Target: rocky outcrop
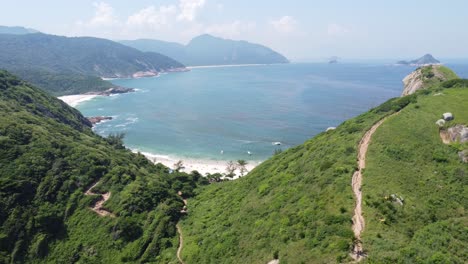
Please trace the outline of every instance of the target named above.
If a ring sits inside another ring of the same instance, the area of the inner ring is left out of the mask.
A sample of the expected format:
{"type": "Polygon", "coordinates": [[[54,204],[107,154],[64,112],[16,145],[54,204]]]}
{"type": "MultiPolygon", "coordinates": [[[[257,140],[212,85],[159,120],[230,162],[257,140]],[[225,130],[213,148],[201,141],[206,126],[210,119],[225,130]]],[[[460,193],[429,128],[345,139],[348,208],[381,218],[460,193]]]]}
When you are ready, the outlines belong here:
{"type": "Polygon", "coordinates": [[[407,76],[403,79],[404,86],[404,90],[403,91],[402,96],[404,96],[412,94],[423,87],[423,81],[421,77],[421,73],[420,70],[416,70],[407,76]]]}
{"type": "Polygon", "coordinates": [[[461,162],[468,163],[468,150],[462,150],[464,151],[460,151],[458,154],[460,158],[463,161],[461,162]]]}
{"type": "Polygon", "coordinates": [[[102,116],[98,116],[94,117],[87,117],[87,118],[92,125],[94,125],[106,120],[110,120],[114,119],[112,117],[102,116]]]}
{"type": "Polygon", "coordinates": [[[404,87],[403,91],[402,96],[410,95],[421,89],[425,89],[435,84],[443,82],[452,79],[457,78],[456,74],[448,68],[441,65],[431,65],[429,66],[421,67],[417,69],[403,79],[404,87]]]}
{"type": "Polygon", "coordinates": [[[447,131],[449,138],[452,142],[458,142],[463,143],[468,142],[468,127],[464,125],[457,125],[453,127],[450,127],[447,131]]]}
{"type": "Polygon", "coordinates": [[[108,96],[115,94],[120,94],[124,93],[135,92],[136,90],[132,88],[118,87],[113,87],[104,91],[98,92],[90,92],[85,94],[95,95],[108,96]]]}
{"type": "MultiPolygon", "coordinates": [[[[455,142],[462,143],[467,143],[468,141],[468,127],[464,125],[456,125],[445,130],[445,129],[440,130],[440,136],[444,144],[450,144],[455,142]]],[[[458,154],[462,162],[468,163],[468,149],[465,149],[459,152],[458,153],[458,154]]]]}

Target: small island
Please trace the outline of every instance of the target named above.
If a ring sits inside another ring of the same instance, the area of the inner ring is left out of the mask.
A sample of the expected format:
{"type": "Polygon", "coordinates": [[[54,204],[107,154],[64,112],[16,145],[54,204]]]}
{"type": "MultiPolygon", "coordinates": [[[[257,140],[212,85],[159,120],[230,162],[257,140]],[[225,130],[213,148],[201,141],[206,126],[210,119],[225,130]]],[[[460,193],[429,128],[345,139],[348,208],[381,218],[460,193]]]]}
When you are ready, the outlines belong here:
{"type": "Polygon", "coordinates": [[[328,63],[331,64],[336,64],[338,63],[338,59],[340,59],[336,56],[332,56],[331,58],[330,56],[328,63]]]}
{"type": "Polygon", "coordinates": [[[417,59],[409,61],[404,61],[406,60],[399,61],[396,63],[397,65],[416,66],[420,67],[423,66],[435,65],[439,65],[441,64],[439,60],[435,59],[431,54],[425,54],[425,55],[417,59]]]}

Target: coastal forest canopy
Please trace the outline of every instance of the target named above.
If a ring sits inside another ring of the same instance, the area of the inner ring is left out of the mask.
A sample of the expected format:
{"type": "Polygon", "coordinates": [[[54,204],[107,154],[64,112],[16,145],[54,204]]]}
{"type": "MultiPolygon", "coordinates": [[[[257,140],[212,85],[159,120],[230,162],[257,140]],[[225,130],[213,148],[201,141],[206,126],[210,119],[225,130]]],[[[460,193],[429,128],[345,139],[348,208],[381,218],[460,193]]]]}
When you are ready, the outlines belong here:
{"type": "Polygon", "coordinates": [[[38,33],[21,35],[7,34],[0,34],[0,69],[4,69],[12,72],[35,85],[40,87],[56,95],[73,94],[94,91],[103,91],[113,86],[111,83],[100,79],[100,77],[130,77],[137,72],[156,73],[185,67],[181,63],[161,54],[153,52],[143,52],[109,40],[87,37],[75,37],[71,38],[38,33]]]}
{"type": "Polygon", "coordinates": [[[141,154],[135,154],[125,148],[117,141],[100,137],[92,132],[89,121],[76,110],[57,99],[4,71],[0,72],[0,263],[73,263],[170,262],[174,260],[177,241],[175,225],[181,216],[182,198],[176,194],[181,190],[185,197],[190,196],[196,186],[206,184],[207,180],[198,174],[169,173],[169,169],[161,165],[154,165],[141,154]],[[101,195],[85,195],[88,188],[97,183],[93,191],[98,194],[110,193],[110,199],[102,206],[116,217],[102,217],[89,208],[99,200],[101,195]]]}

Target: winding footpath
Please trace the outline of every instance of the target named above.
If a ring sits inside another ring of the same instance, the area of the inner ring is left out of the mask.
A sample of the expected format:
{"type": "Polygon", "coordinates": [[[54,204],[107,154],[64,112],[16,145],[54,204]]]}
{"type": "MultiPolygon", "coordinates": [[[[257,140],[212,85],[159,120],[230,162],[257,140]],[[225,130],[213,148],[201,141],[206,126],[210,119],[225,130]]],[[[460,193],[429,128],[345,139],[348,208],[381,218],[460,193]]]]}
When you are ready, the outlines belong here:
{"type": "Polygon", "coordinates": [[[176,227],[179,234],[179,246],[177,250],[177,257],[179,261],[181,264],[185,264],[181,257],[181,253],[183,248],[183,238],[182,231],[178,223],[176,226],[176,227]]]}
{"type": "MultiPolygon", "coordinates": [[[[179,224],[177,224],[176,227],[177,231],[179,235],[179,245],[177,251],[177,257],[179,261],[181,264],[185,264],[183,260],[182,259],[181,254],[183,247],[183,237],[182,230],[179,224]]],[[[185,199],[183,199],[184,206],[182,210],[181,209],[181,213],[187,213],[187,200],[185,199]]],[[[179,192],[178,195],[182,197],[182,192],[179,192]]]]}
{"type": "Polygon", "coordinates": [[[104,208],[103,209],[103,204],[110,198],[111,194],[110,192],[105,193],[103,194],[95,193],[91,190],[95,187],[101,182],[99,181],[98,181],[88,189],[85,193],[85,195],[91,196],[92,195],[98,195],[102,197],[91,207],[91,210],[95,212],[99,215],[104,217],[105,216],[115,217],[115,215],[111,212],[104,208]]]}
{"type": "Polygon", "coordinates": [[[363,249],[361,238],[361,234],[365,227],[365,220],[362,213],[362,193],[361,189],[362,183],[362,171],[366,165],[366,156],[367,152],[372,136],[379,127],[384,123],[387,118],[399,113],[398,112],[393,114],[382,119],[371,127],[365,134],[361,140],[358,147],[358,153],[357,162],[358,168],[353,175],[351,184],[353,192],[355,196],[356,202],[354,210],[354,215],[352,219],[353,223],[352,227],[355,237],[355,241],[351,255],[354,260],[358,261],[362,260],[365,256],[363,249]]]}

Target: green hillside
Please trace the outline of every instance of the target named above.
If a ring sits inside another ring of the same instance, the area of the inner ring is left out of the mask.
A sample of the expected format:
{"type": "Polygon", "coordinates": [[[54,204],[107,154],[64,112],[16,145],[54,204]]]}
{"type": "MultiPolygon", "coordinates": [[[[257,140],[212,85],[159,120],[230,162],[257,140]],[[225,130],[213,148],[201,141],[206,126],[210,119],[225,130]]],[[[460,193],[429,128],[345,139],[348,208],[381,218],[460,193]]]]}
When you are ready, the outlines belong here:
{"type": "Polygon", "coordinates": [[[184,241],[183,258],[186,263],[215,263],[221,259],[223,263],[265,263],[276,258],[282,263],[324,263],[351,262],[349,255],[353,244],[352,217],[355,202],[351,187],[351,179],[356,167],[357,146],[364,133],[377,121],[401,109],[401,113],[391,117],[378,130],[371,142],[363,181],[364,215],[367,225],[362,235],[364,250],[369,257],[364,260],[370,263],[461,263],[468,258],[464,249],[468,246],[466,209],[467,203],[466,177],[468,166],[460,161],[457,153],[462,146],[448,146],[441,143],[435,123],[444,111],[452,111],[456,117],[452,124],[461,123],[468,124],[466,79],[444,82],[440,87],[421,91],[409,96],[393,99],[366,113],[345,122],[335,130],[322,133],[301,145],[277,155],[261,164],[245,177],[235,181],[207,186],[199,190],[196,197],[188,200],[189,214],[182,222],[184,241]],[[400,208],[393,201],[384,199],[392,194],[405,197],[405,205],[400,208]]]}
{"type": "Polygon", "coordinates": [[[468,149],[468,143],[461,145],[444,145],[439,135],[439,129],[434,122],[441,118],[442,113],[449,112],[454,114],[455,120],[448,122],[447,127],[457,124],[468,124],[468,89],[447,89],[440,91],[443,95],[435,96],[431,95],[418,97],[418,102],[406,108],[398,115],[387,120],[374,135],[368,154],[367,165],[364,175],[364,208],[367,224],[362,240],[369,253],[369,261],[380,263],[415,262],[419,260],[431,263],[465,263],[468,259],[468,218],[466,212],[468,205],[468,164],[461,162],[457,154],[460,149],[468,149]],[[403,204],[396,203],[391,194],[404,198],[403,204]]]}
{"type": "Polygon", "coordinates": [[[175,225],[181,215],[182,199],[176,194],[179,190],[189,197],[195,185],[205,183],[205,179],[196,174],[169,173],[166,167],[152,164],[142,155],[132,153],[123,147],[121,137],[117,135],[102,139],[91,131],[89,122],[75,109],[18,79],[4,71],[0,72],[0,263],[120,263],[125,261],[132,263],[175,263],[175,248],[178,242],[175,225]],[[103,196],[98,193],[107,193],[111,196],[102,206],[111,216],[101,216],[91,210],[103,196]],[[84,195],[93,183],[98,183],[92,191],[99,194],[84,195]]]}
{"type": "Polygon", "coordinates": [[[166,56],[153,52],[142,52],[138,50],[109,40],[87,37],[75,37],[71,38],[37,33],[24,35],[0,34],[0,69],[4,69],[14,73],[33,84],[57,95],[69,94],[79,92],[100,91],[112,87],[111,83],[101,80],[100,77],[116,78],[121,77],[132,77],[135,73],[151,74],[183,68],[182,64],[166,56]]]}
{"type": "Polygon", "coordinates": [[[0,71],[0,263],[178,263],[176,256],[179,240],[176,233],[176,223],[180,224],[183,235],[183,248],[181,254],[184,263],[265,263],[276,258],[282,263],[335,263],[353,261],[349,255],[355,239],[351,228],[355,199],[351,187],[351,178],[356,168],[357,146],[367,130],[384,117],[388,117],[371,138],[362,186],[364,215],[366,226],[361,236],[367,263],[465,263],[468,257],[465,249],[468,245],[467,188],[468,164],[461,162],[458,152],[468,148],[468,143],[442,144],[435,121],[445,112],[452,112],[456,119],[445,124],[445,128],[458,124],[468,125],[468,80],[450,80],[408,96],[392,99],[366,113],[345,122],[335,130],[321,133],[303,144],[275,155],[238,180],[211,184],[197,173],[170,173],[167,167],[152,164],[142,155],[132,153],[123,147],[120,134],[102,138],[91,131],[89,122],[78,111],[4,71],[0,71]],[[178,190],[188,199],[188,216],[181,213],[183,203],[178,190]]]}

